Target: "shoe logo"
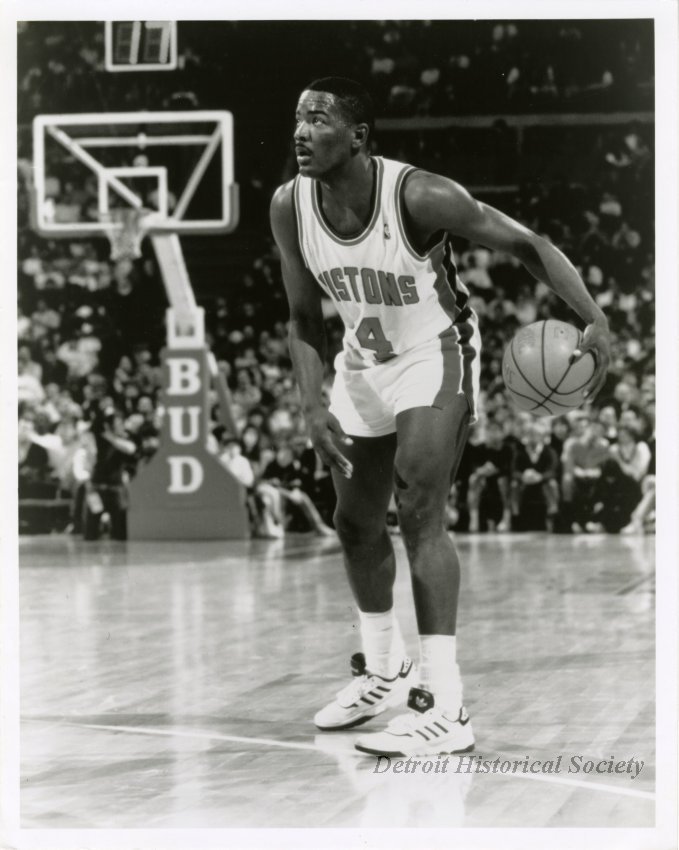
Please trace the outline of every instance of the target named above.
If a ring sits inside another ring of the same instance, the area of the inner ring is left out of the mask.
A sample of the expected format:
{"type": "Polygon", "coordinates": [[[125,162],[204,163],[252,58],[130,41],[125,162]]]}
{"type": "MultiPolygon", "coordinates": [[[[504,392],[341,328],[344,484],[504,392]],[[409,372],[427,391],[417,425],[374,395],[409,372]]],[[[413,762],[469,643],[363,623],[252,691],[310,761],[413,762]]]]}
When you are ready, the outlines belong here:
{"type": "Polygon", "coordinates": [[[420,696],[416,696],[414,700],[415,706],[420,709],[425,709],[429,707],[429,701],[426,697],[420,696]]]}
{"type": "Polygon", "coordinates": [[[355,653],[351,658],[351,672],[354,677],[358,677],[364,675],[366,671],[365,657],[363,653],[355,653]]]}

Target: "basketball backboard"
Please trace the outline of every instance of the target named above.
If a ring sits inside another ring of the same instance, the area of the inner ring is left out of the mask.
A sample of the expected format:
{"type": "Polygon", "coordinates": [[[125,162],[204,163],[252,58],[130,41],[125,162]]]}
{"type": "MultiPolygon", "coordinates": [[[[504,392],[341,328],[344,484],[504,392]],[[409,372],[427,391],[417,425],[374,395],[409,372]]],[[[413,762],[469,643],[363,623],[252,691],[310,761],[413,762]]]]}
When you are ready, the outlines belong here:
{"type": "Polygon", "coordinates": [[[34,227],[46,237],[87,237],[107,234],[111,210],[124,207],[153,212],[146,229],[148,233],[205,234],[231,232],[238,222],[238,195],[233,173],[233,118],[228,111],[145,112],[41,115],[33,121],[34,227]]]}

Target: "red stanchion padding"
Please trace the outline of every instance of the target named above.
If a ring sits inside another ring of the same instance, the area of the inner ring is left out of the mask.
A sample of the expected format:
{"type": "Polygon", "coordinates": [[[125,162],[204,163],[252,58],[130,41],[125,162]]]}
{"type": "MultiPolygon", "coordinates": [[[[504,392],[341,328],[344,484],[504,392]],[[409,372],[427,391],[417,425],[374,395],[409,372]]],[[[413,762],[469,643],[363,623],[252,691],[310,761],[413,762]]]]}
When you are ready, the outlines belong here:
{"type": "Polygon", "coordinates": [[[210,383],[206,349],[182,349],[165,349],[162,353],[164,414],[159,449],[148,463],[139,467],[129,489],[128,536],[130,540],[161,539],[240,539],[250,537],[245,489],[206,447],[209,423],[209,406],[208,395],[210,383]]]}

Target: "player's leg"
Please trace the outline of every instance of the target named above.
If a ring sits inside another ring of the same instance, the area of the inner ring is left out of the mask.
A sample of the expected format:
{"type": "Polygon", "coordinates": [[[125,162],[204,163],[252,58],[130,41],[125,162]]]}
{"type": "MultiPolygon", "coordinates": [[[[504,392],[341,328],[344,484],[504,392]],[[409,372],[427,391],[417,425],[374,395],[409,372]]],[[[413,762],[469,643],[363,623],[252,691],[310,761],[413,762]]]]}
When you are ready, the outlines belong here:
{"type": "Polygon", "coordinates": [[[401,530],[410,563],[414,600],[420,639],[420,687],[411,689],[408,705],[417,713],[396,718],[384,732],[362,737],[355,745],[363,752],[405,755],[473,750],[474,740],[468,716],[462,705],[462,687],[456,659],[456,621],[460,574],[460,566],[456,550],[445,528],[445,503],[451,479],[454,475],[466,440],[471,411],[466,396],[458,395],[445,408],[419,407],[403,411],[396,416],[398,444],[395,460],[395,487],[401,530]]]}
{"type": "Polygon", "coordinates": [[[363,648],[368,670],[388,679],[397,676],[405,664],[409,667],[399,626],[394,612],[393,595],[396,567],[394,552],[386,521],[387,510],[393,493],[393,466],[396,447],[396,434],[371,438],[353,437],[353,445],[341,447],[352,463],[354,471],[351,480],[333,472],[333,478],[337,495],[337,505],[334,518],[335,527],[342,545],[347,576],[358,607],[363,648]]]}
{"type": "Polygon", "coordinates": [[[364,612],[378,613],[390,610],[393,605],[392,589],[395,577],[395,558],[386,523],[386,515],[393,488],[393,466],[396,447],[396,434],[372,438],[352,437],[353,444],[349,446],[342,445],[341,450],[352,463],[354,472],[350,480],[333,471],[333,479],[337,496],[334,524],[342,546],[348,579],[359,609],[364,612]]]}
{"type": "Polygon", "coordinates": [[[418,629],[421,635],[455,635],[460,572],[459,563],[455,547],[445,527],[445,503],[451,480],[454,476],[467,436],[470,414],[466,397],[460,394],[446,408],[420,407],[404,411],[397,416],[398,448],[396,452],[394,478],[400,525],[410,564],[418,629]]]}
{"type": "Polygon", "coordinates": [[[337,698],[316,714],[314,721],[321,729],[340,729],[355,726],[377,715],[390,705],[404,703],[414,673],[412,662],[406,657],[402,638],[393,610],[393,587],[395,576],[395,557],[386,524],[386,514],[393,486],[393,461],[396,444],[395,434],[373,438],[354,437],[352,446],[341,445],[341,449],[352,463],[354,471],[351,480],[338,474],[333,476],[337,494],[337,506],[334,517],[335,527],[342,546],[348,579],[359,610],[363,654],[354,655],[352,663],[353,682],[337,694],[337,698]]]}

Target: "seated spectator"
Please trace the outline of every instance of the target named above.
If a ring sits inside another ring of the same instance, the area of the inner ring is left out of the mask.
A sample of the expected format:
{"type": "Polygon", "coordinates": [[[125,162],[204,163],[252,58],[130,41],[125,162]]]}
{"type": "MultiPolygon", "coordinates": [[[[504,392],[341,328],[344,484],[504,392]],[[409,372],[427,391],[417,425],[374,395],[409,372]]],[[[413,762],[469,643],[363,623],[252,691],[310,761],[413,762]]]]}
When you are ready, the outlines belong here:
{"type": "Polygon", "coordinates": [[[241,433],[242,448],[243,454],[251,464],[256,476],[259,476],[266,465],[273,457],[273,453],[266,449],[260,430],[255,424],[247,424],[243,429],[241,433]]]}
{"type": "Polygon", "coordinates": [[[124,354],[120,359],[114,374],[112,383],[113,389],[117,395],[121,396],[125,391],[126,386],[133,380],[134,369],[131,358],[124,354]]]}
{"type": "Polygon", "coordinates": [[[246,414],[261,401],[261,391],[255,384],[248,368],[239,368],[236,373],[236,386],[232,394],[233,400],[246,414]]]}
{"type": "Polygon", "coordinates": [[[79,431],[76,416],[71,413],[64,416],[58,424],[54,433],[48,433],[42,436],[34,436],[34,440],[46,450],[52,474],[57,483],[61,495],[71,498],[70,521],[70,529],[76,533],[81,533],[83,503],[86,482],[90,479],[96,453],[96,448],[89,431],[79,431]]]}
{"type": "Polygon", "coordinates": [[[111,539],[124,540],[127,536],[127,484],[136,451],[135,443],[127,435],[122,414],[105,400],[94,414],[91,423],[91,431],[96,444],[96,457],[85,500],[83,531],[85,540],[99,539],[103,514],[109,515],[111,539]]]}
{"type": "Polygon", "coordinates": [[[36,372],[31,365],[38,365],[20,358],[18,364],[18,376],[17,381],[18,401],[34,404],[38,404],[44,400],[45,393],[39,377],[36,377],[36,372]]]}
{"type": "Polygon", "coordinates": [[[266,466],[258,487],[258,492],[265,496],[275,518],[286,527],[290,519],[285,510],[287,503],[299,509],[311,530],[322,536],[334,535],[333,530],[326,525],[308,493],[302,490],[302,467],[288,443],[281,443],[278,448],[275,458],[266,466]]]}
{"type": "Polygon", "coordinates": [[[599,532],[618,533],[631,522],[633,512],[640,502],[642,497],[641,483],[648,471],[651,458],[651,453],[647,444],[639,439],[633,430],[625,426],[620,426],[618,430],[618,443],[610,447],[608,459],[602,465],[601,475],[596,487],[591,521],[587,522],[586,529],[590,532],[599,532]]]}
{"type": "Polygon", "coordinates": [[[624,411],[628,410],[636,404],[638,397],[638,393],[635,387],[631,386],[627,381],[619,381],[614,388],[612,404],[616,410],[617,413],[620,417],[624,411]]]}
{"type": "Polygon", "coordinates": [[[62,387],[66,383],[68,376],[68,369],[65,363],[57,358],[56,343],[52,340],[47,340],[47,347],[41,345],[41,351],[42,379],[45,384],[54,383],[62,387]]]}
{"type": "Polygon", "coordinates": [[[99,355],[102,345],[101,340],[95,336],[93,326],[85,322],[71,338],[63,342],[57,350],[57,357],[67,366],[69,378],[78,379],[84,377],[96,369],[99,362],[99,355]]]}
{"type": "Polygon", "coordinates": [[[153,363],[154,358],[150,346],[144,343],[139,343],[135,348],[133,353],[134,365],[134,378],[135,382],[139,388],[140,393],[153,395],[161,384],[161,368],[153,363]]]}
{"type": "Polygon", "coordinates": [[[33,359],[31,348],[27,345],[23,344],[18,347],[17,357],[19,373],[21,375],[33,377],[39,385],[42,380],[42,368],[40,364],[33,359]]]}
{"type": "Polygon", "coordinates": [[[231,437],[225,432],[221,440],[221,444],[218,456],[220,461],[231,473],[247,490],[251,490],[255,481],[255,475],[252,467],[249,461],[242,453],[242,445],[240,441],[234,437],[231,437]]]}
{"type": "Polygon", "coordinates": [[[70,419],[63,419],[56,428],[54,432],[47,432],[43,434],[33,433],[32,440],[36,445],[42,446],[47,453],[51,474],[59,484],[59,488],[69,491],[73,488],[72,471],[74,456],[80,444],[78,432],[74,421],[70,419]]]}
{"type": "Polygon", "coordinates": [[[46,417],[49,423],[50,427],[54,428],[58,425],[62,418],[60,410],[60,388],[56,383],[52,382],[44,386],[45,397],[40,406],[41,411],[46,417]]]}
{"type": "Polygon", "coordinates": [[[642,433],[643,429],[643,425],[642,418],[639,411],[636,407],[630,407],[620,413],[619,424],[622,427],[626,427],[638,435],[642,433]]]}
{"type": "Polygon", "coordinates": [[[467,495],[469,514],[469,532],[476,533],[488,524],[491,530],[506,531],[511,528],[511,507],[509,495],[509,482],[511,473],[512,453],[508,445],[504,443],[502,426],[491,420],[486,425],[484,441],[476,446],[472,461],[473,467],[469,480],[467,495]]]}
{"type": "Polygon", "coordinates": [[[284,536],[283,518],[280,511],[280,505],[277,500],[277,494],[272,494],[264,484],[255,485],[256,476],[252,465],[247,457],[243,453],[243,443],[225,432],[222,437],[219,458],[224,465],[247,490],[247,504],[251,527],[255,536],[267,539],[277,539],[284,536]]]}
{"type": "Polygon", "coordinates": [[[35,440],[40,436],[36,433],[35,422],[35,414],[31,408],[23,406],[20,412],[18,423],[18,484],[19,498],[50,498],[55,495],[56,487],[52,477],[47,450],[35,440]]]}
{"type": "Polygon", "coordinates": [[[300,436],[295,437],[292,442],[294,454],[300,464],[301,490],[308,494],[327,526],[332,525],[336,504],[336,495],[329,468],[325,466],[313,448],[311,442],[305,433],[305,427],[300,430],[300,436]]]}
{"type": "Polygon", "coordinates": [[[44,337],[54,331],[58,330],[61,324],[61,314],[49,307],[44,299],[39,299],[36,306],[36,310],[31,314],[31,321],[34,341],[44,337]]]}
{"type": "Polygon", "coordinates": [[[158,412],[152,398],[147,395],[142,395],[137,399],[136,408],[125,420],[125,429],[132,438],[136,439],[141,429],[144,428],[147,435],[151,429],[157,434],[160,432],[160,421],[158,412]]]}
{"type": "Polygon", "coordinates": [[[156,453],[160,444],[159,431],[155,424],[143,423],[135,435],[138,452],[138,466],[148,463],[156,453]]]}
{"type": "Polygon", "coordinates": [[[607,405],[599,411],[599,421],[603,428],[603,437],[608,440],[612,445],[617,439],[617,427],[618,423],[616,409],[611,405],[607,405]]]}
{"type": "Polygon", "coordinates": [[[598,422],[591,422],[589,414],[578,412],[573,421],[573,436],[566,440],[562,456],[562,478],[563,512],[566,522],[574,533],[581,533],[587,521],[591,519],[597,482],[601,475],[601,467],[609,455],[609,442],[603,436],[603,426],[598,422]]]}
{"type": "Polygon", "coordinates": [[[642,495],[641,499],[631,514],[630,522],[621,529],[620,533],[625,535],[642,534],[647,530],[647,526],[654,530],[654,525],[653,521],[655,516],[656,498],[656,482],[655,475],[649,475],[645,476],[641,483],[642,495]]]}
{"type": "Polygon", "coordinates": [[[514,453],[511,469],[512,528],[523,530],[538,527],[553,531],[555,519],[559,508],[559,490],[556,478],[558,463],[557,455],[547,442],[546,427],[541,423],[534,421],[526,426],[523,439],[514,453]],[[536,517],[536,509],[544,515],[544,519],[536,517]]]}
{"type": "Polygon", "coordinates": [[[570,425],[568,420],[564,415],[551,420],[551,430],[549,444],[554,450],[559,458],[558,481],[562,481],[562,475],[563,471],[562,464],[562,456],[565,445],[570,436],[570,425]]]}

